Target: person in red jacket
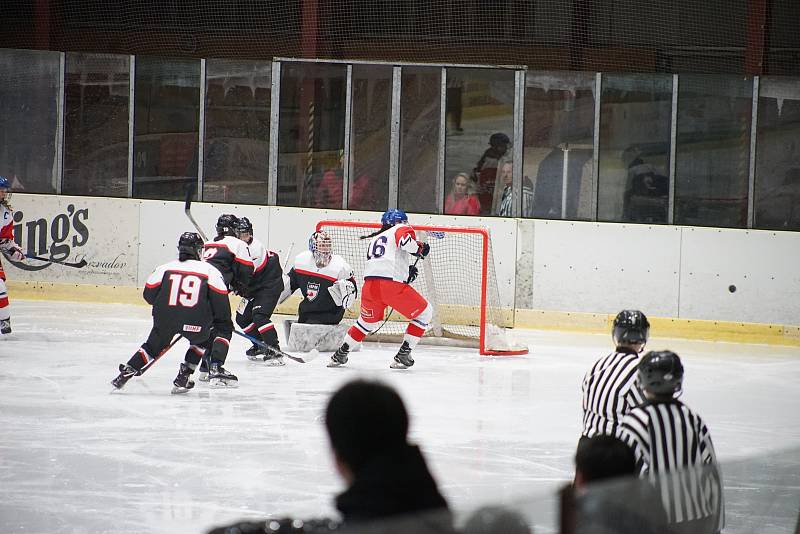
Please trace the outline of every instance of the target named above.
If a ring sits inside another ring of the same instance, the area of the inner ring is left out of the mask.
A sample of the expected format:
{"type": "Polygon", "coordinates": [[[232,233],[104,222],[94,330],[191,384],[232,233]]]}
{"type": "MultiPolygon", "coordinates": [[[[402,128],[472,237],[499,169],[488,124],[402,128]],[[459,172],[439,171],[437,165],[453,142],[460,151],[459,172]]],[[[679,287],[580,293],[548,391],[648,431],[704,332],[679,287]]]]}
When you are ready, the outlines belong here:
{"type": "Polygon", "coordinates": [[[445,206],[444,213],[456,215],[479,215],[481,207],[478,197],[472,192],[471,181],[467,175],[463,173],[457,173],[453,180],[453,186],[450,192],[445,199],[445,206]]]}

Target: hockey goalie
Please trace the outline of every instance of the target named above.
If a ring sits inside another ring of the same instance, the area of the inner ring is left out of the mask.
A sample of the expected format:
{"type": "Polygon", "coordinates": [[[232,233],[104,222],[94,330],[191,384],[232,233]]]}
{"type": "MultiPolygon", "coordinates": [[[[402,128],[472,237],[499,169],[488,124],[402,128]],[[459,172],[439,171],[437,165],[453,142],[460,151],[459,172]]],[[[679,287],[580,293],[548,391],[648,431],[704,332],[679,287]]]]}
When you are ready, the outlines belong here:
{"type": "Polygon", "coordinates": [[[307,250],[298,254],[284,284],[285,288],[280,300],[282,302],[299,289],[303,297],[298,309],[298,321],[286,321],[285,326],[288,351],[307,352],[315,349],[319,351],[332,351],[337,349],[347,330],[347,325],[340,324],[346,310],[352,307],[358,297],[358,291],[352,268],[341,256],[332,253],[332,239],[325,231],[317,231],[310,237],[307,250]]]}

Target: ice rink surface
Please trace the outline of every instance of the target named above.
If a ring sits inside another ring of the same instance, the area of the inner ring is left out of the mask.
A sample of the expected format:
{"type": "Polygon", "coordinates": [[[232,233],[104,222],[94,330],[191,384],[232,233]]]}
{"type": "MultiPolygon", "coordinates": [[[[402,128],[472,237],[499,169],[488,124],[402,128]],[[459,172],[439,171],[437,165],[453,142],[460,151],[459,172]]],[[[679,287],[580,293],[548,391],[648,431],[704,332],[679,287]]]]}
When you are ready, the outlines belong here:
{"type": "MultiPolygon", "coordinates": [[[[274,368],[245,360],[246,341],[234,335],[227,367],[241,379],[239,389],[211,389],[200,383],[186,395],[169,394],[187,343],[181,341],[150,370],[114,394],[109,382],[145,338],[150,328],[149,307],[55,302],[12,301],[14,333],[0,341],[0,533],[202,533],[212,526],[240,519],[294,516],[309,518],[335,515],[333,496],[344,488],[334,472],[321,418],[328,395],[347,380],[363,376],[388,382],[399,390],[411,413],[411,439],[421,445],[446,497],[459,518],[483,503],[506,504],[522,509],[540,533],[554,531],[555,490],[572,478],[572,456],[580,431],[580,383],[591,362],[612,350],[610,336],[515,330],[532,350],[526,357],[481,358],[476,350],[421,346],[415,351],[416,365],[405,372],[387,368],[397,348],[391,344],[368,344],[342,369],[326,369],[327,353],[310,363],[274,368]]],[[[722,465],[726,491],[728,532],[793,532],[800,501],[800,348],[665,340],[654,331],[648,349],[673,349],[681,355],[686,369],[684,401],[707,421],[722,465]]]]}

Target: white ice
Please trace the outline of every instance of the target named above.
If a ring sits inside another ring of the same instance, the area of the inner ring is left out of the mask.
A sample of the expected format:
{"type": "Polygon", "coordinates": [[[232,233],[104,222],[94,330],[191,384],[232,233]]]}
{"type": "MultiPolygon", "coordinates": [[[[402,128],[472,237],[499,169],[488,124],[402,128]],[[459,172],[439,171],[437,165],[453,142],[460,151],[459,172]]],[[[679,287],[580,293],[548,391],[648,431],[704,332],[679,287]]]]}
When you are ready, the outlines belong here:
{"type": "MultiPolygon", "coordinates": [[[[146,337],[151,324],[148,307],[56,302],[13,301],[13,334],[0,341],[0,532],[49,533],[203,533],[210,527],[239,519],[294,516],[306,518],[336,515],[331,500],[343,487],[333,469],[321,418],[328,395],[344,382],[361,376],[384,380],[398,389],[411,411],[411,439],[421,445],[446,497],[459,517],[483,503],[507,503],[523,509],[539,533],[554,531],[556,489],[572,478],[572,456],[580,430],[580,381],[592,361],[610,350],[610,336],[554,332],[515,331],[532,349],[527,357],[481,358],[475,350],[420,346],[415,352],[417,364],[406,372],[388,369],[395,345],[368,344],[341,369],[325,368],[327,354],[310,363],[268,367],[245,360],[246,341],[234,336],[227,367],[241,378],[236,390],[210,390],[202,383],[185,396],[170,395],[171,384],[186,346],[182,341],[150,370],[113,395],[109,382],[146,337]]],[[[710,428],[723,467],[728,503],[728,532],[792,532],[798,509],[800,430],[800,348],[663,340],[655,331],[648,349],[674,349],[686,362],[685,402],[701,414],[710,428]]]]}

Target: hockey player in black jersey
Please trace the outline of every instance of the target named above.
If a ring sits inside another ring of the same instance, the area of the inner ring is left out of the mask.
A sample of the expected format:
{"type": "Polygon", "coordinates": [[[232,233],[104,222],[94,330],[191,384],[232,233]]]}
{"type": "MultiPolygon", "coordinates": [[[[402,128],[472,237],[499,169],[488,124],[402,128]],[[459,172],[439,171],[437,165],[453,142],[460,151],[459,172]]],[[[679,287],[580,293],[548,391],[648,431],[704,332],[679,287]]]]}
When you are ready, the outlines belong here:
{"type": "Polygon", "coordinates": [[[280,296],[284,289],[284,277],[278,254],[265,248],[263,244],[254,237],[252,223],[244,216],[236,222],[237,237],[246,244],[248,252],[252,259],[254,268],[252,276],[247,284],[242,286],[238,292],[243,297],[236,314],[236,321],[245,333],[263,342],[274,349],[273,351],[254,345],[246,352],[250,360],[263,360],[266,364],[275,366],[284,365],[283,357],[281,356],[278,336],[271,318],[280,296]]]}
{"type": "Polygon", "coordinates": [[[120,373],[111,383],[116,389],[120,389],[134,376],[139,375],[151,365],[169,348],[174,337],[179,334],[191,343],[174,383],[173,393],[184,393],[194,386],[191,376],[205,354],[210,362],[210,381],[212,386],[235,386],[236,378],[222,367],[226,358],[232,331],[231,313],[227,288],[220,272],[210,264],[199,260],[204,243],[197,233],[187,232],[180,236],[178,243],[179,259],[160,266],[148,277],[143,293],[144,299],[152,306],[153,326],[147,340],[126,363],[120,365],[120,373]]]}
{"type": "Polygon", "coordinates": [[[344,325],[338,327],[346,311],[356,300],[358,293],[357,286],[351,266],[340,256],[332,253],[332,240],[328,232],[318,231],[313,233],[308,242],[308,249],[298,254],[288,274],[288,283],[281,298],[281,302],[299,289],[303,297],[298,309],[298,321],[288,322],[287,334],[289,349],[294,350],[308,351],[314,348],[318,350],[337,350],[348,328],[344,325]]]}
{"type": "MultiPolygon", "coordinates": [[[[242,290],[249,284],[253,275],[253,262],[246,244],[237,237],[236,227],[239,219],[233,214],[222,214],[218,219],[216,226],[217,235],[213,239],[204,244],[203,259],[218,269],[222,275],[228,289],[233,292],[241,294],[242,290]]],[[[210,379],[209,371],[204,360],[201,364],[199,377],[200,381],[206,381],[210,379]]],[[[231,320],[230,326],[232,333],[233,325],[231,320]]],[[[236,380],[235,376],[231,375],[232,379],[236,380]]]]}

